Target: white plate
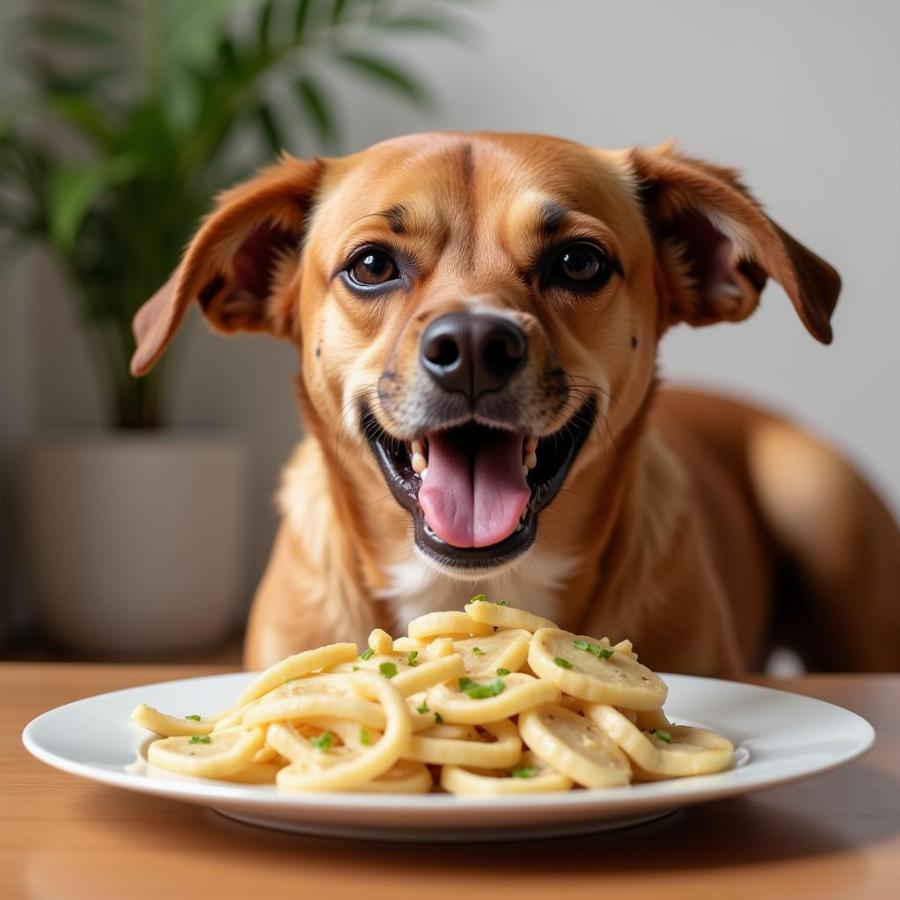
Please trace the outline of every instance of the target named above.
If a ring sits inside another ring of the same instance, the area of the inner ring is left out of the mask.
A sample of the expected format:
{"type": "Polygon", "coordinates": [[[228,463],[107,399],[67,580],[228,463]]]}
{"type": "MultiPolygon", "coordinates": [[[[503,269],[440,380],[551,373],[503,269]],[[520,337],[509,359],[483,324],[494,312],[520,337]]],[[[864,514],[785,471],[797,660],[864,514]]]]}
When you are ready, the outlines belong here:
{"type": "Polygon", "coordinates": [[[458,798],[448,795],[310,794],[279,794],[273,786],[251,786],[148,772],[144,756],[150,735],[128,719],[136,703],[145,702],[173,714],[211,713],[231,705],[252,676],[240,673],[147,685],[95,696],[54,709],[33,720],[23,731],[23,743],[32,754],[53,767],[100,783],[211,807],[224,814],[254,824],[307,833],[392,840],[449,840],[522,838],[581,833],[616,828],[655,818],[682,806],[748,793],[828,771],[856,759],[872,745],[875,731],[867,721],[852,712],[818,700],[758,686],[688,676],[664,675],[670,690],[665,711],[675,722],[704,725],[725,735],[735,743],[738,764],[729,772],[618,788],[499,798],[458,798]]]}

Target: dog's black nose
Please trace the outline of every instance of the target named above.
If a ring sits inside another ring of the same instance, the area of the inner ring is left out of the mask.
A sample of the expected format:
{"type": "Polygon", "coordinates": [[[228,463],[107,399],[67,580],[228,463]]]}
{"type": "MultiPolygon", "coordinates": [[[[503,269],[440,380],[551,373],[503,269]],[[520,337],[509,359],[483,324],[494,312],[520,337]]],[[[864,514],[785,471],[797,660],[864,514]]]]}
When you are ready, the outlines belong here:
{"type": "Polygon", "coordinates": [[[420,363],[435,382],[445,390],[466,394],[472,404],[484,393],[501,390],[525,364],[527,353],[527,338],[520,327],[505,317],[491,313],[452,313],[440,317],[431,322],[422,335],[420,346],[420,363]]]}

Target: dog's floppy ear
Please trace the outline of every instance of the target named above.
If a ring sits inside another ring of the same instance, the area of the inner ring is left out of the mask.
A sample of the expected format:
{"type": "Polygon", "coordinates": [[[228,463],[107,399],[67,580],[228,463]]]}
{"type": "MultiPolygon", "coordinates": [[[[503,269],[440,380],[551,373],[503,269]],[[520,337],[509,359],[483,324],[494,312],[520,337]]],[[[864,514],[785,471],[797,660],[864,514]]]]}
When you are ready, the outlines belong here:
{"type": "Polygon", "coordinates": [[[830,319],[842,285],[836,269],[803,246],[767,217],[733,170],[676,154],[670,143],[654,149],[632,149],[629,154],[644,207],[656,243],[664,284],[664,326],[679,320],[694,325],[743,320],[754,311],[768,276],[782,285],[807,330],[823,344],[832,342],[830,319]]]}
{"type": "Polygon", "coordinates": [[[131,362],[131,373],[136,376],[146,374],[157,361],[176,332],[191,302],[196,299],[210,325],[220,332],[266,331],[281,337],[292,334],[295,296],[289,290],[298,267],[303,228],[323,166],[321,161],[306,162],[284,155],[280,161],[250,180],[223,193],[185,251],[181,263],[168,281],[137,311],[133,325],[136,347],[131,362]]]}

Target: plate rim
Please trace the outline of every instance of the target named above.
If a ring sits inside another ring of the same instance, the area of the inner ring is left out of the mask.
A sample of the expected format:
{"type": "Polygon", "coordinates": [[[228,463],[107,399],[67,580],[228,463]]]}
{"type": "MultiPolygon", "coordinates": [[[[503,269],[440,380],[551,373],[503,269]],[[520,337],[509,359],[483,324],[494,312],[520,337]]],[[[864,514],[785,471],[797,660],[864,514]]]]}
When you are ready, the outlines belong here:
{"type": "MultiPolygon", "coordinates": [[[[281,793],[261,786],[197,779],[171,780],[151,777],[74,760],[44,748],[34,735],[49,718],[72,707],[136,690],[162,688],[188,683],[253,677],[255,673],[238,671],[152,682],[94,694],[47,710],[29,721],[20,735],[26,750],[46,765],[80,778],[134,792],[173,799],[209,807],[221,806],[238,807],[249,802],[274,813],[292,811],[299,817],[307,810],[360,810],[361,805],[368,812],[424,813],[452,809],[459,811],[558,808],[593,811],[609,815],[661,805],[686,806],[766,790],[825,774],[858,760],[870,750],[876,741],[876,730],[864,716],[830,701],[752,682],[670,673],[658,673],[665,682],[701,682],[756,692],[781,694],[847,717],[863,730],[858,744],[850,750],[801,771],[789,772],[778,776],[764,775],[739,782],[724,779],[739,770],[594,791],[565,791],[505,797],[458,796],[443,794],[416,795],[340,792],[281,793]],[[664,794],[659,788],[668,785],[664,794]]],[[[452,829],[455,823],[447,822],[444,827],[452,829]]]]}

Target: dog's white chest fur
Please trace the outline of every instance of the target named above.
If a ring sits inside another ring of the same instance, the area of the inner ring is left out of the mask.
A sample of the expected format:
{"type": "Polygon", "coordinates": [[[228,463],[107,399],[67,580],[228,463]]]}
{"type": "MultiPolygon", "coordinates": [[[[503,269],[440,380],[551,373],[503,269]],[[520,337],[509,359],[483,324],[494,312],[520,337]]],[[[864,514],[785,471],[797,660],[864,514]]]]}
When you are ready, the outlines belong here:
{"type": "Polygon", "coordinates": [[[555,621],[560,607],[559,593],[565,581],[577,567],[577,560],[572,557],[545,553],[535,549],[526,559],[511,569],[489,576],[460,579],[450,577],[437,571],[416,553],[408,561],[388,567],[389,585],[377,595],[379,600],[391,606],[394,621],[402,628],[413,618],[432,611],[460,609],[472,594],[483,593],[491,600],[506,600],[512,605],[535,613],[555,621]]]}

